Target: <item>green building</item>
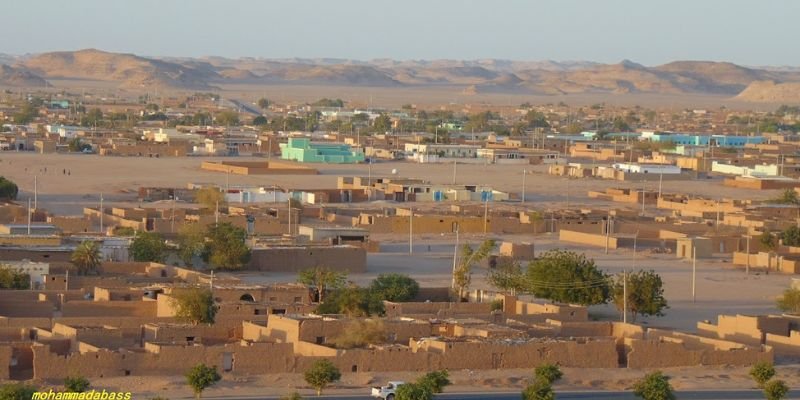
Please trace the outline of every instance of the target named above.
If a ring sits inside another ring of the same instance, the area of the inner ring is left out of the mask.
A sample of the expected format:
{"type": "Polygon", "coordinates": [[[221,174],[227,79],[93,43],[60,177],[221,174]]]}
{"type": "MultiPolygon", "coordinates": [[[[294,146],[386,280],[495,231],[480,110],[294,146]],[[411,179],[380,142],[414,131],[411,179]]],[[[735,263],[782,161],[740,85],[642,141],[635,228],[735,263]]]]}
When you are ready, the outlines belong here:
{"type": "Polygon", "coordinates": [[[313,143],[307,138],[289,138],[288,143],[280,144],[281,154],[281,159],[313,163],[335,163],[339,164],[363,162],[365,159],[364,153],[360,150],[353,150],[350,146],[345,144],[323,143],[313,143]]]}

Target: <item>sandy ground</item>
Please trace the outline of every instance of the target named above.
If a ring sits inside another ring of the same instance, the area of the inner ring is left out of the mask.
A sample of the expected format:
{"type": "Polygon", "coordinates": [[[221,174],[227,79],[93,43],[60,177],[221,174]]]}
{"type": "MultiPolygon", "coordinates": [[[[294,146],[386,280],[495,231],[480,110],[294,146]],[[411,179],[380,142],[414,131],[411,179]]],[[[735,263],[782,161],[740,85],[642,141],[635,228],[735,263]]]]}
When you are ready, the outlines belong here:
{"type": "MultiPolygon", "coordinates": [[[[395,169],[399,177],[424,179],[436,183],[453,183],[453,166],[440,164],[420,164],[405,162],[380,162],[375,164],[341,165],[309,164],[320,170],[321,175],[305,176],[249,176],[231,175],[201,170],[200,166],[203,160],[221,160],[225,158],[203,158],[195,157],[173,158],[105,157],[96,155],[70,154],[43,155],[30,153],[2,152],[0,156],[0,175],[8,178],[20,185],[19,199],[23,201],[32,196],[36,175],[40,205],[61,214],[80,214],[83,204],[96,204],[102,192],[106,201],[135,201],[136,191],[140,186],[161,186],[184,187],[190,182],[234,186],[245,185],[277,186],[298,189],[336,188],[336,177],[359,175],[390,176],[395,169]],[[63,169],[69,170],[70,175],[63,175],[63,169]]],[[[522,191],[523,169],[530,171],[526,178],[526,200],[533,208],[583,204],[601,205],[609,203],[586,199],[587,190],[602,190],[608,187],[616,187],[658,190],[657,176],[652,182],[636,183],[591,179],[570,179],[546,175],[546,166],[523,166],[458,164],[456,168],[456,181],[460,184],[489,184],[497,189],[518,194],[522,191]]],[[[664,193],[677,192],[719,198],[735,197],[756,199],[774,197],[780,191],[747,191],[723,186],[720,178],[695,181],[663,181],[664,193]]],[[[238,161],[251,159],[239,156],[238,161]]]]}
{"type": "MultiPolygon", "coordinates": [[[[315,393],[304,381],[301,374],[272,374],[260,376],[242,376],[224,375],[220,383],[204,392],[204,397],[226,397],[260,395],[282,396],[295,391],[306,397],[313,398],[315,393]]],[[[690,368],[668,368],[663,370],[671,379],[672,384],[676,390],[715,389],[719,390],[756,388],[747,374],[748,369],[739,367],[694,367],[690,368]]],[[[521,391],[529,381],[533,371],[522,369],[503,370],[464,370],[450,371],[452,384],[446,388],[446,392],[484,392],[488,391],[505,392],[521,391]]],[[[628,390],[634,382],[649,371],[629,369],[585,369],[563,368],[564,378],[553,386],[556,391],[628,390]]],[[[185,383],[185,378],[177,376],[165,377],[103,378],[92,380],[92,388],[113,391],[132,391],[136,398],[144,399],[156,396],[160,396],[175,400],[192,398],[192,392],[185,383]]],[[[377,386],[391,380],[413,381],[422,374],[411,372],[381,373],[344,373],[340,382],[325,390],[325,394],[368,394],[371,386],[377,386]]],[[[778,377],[786,381],[790,387],[800,387],[800,370],[795,366],[781,366],[777,368],[778,377]]],[[[60,382],[46,382],[41,386],[57,386],[60,382]]]]}

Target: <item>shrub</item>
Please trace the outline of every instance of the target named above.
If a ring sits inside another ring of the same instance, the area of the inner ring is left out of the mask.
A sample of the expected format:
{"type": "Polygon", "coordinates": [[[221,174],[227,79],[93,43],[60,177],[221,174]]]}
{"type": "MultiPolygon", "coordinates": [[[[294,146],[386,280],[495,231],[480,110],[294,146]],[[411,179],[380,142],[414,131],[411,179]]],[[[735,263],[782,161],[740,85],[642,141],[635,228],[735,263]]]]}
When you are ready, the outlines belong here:
{"type": "Polygon", "coordinates": [[[766,383],[775,376],[776,372],[772,364],[768,362],[764,361],[765,362],[759,362],[753,365],[750,370],[749,374],[757,384],[759,388],[764,388],[766,383]]]}
{"type": "Polygon", "coordinates": [[[79,376],[73,377],[68,377],[64,379],[64,384],[66,391],[70,392],[74,392],[81,393],[86,391],[90,386],[90,382],[85,377],[79,376]]]}
{"type": "Polygon", "coordinates": [[[539,366],[535,368],[534,375],[537,380],[541,380],[551,385],[557,381],[562,378],[563,374],[559,367],[554,364],[547,363],[539,366]]]}

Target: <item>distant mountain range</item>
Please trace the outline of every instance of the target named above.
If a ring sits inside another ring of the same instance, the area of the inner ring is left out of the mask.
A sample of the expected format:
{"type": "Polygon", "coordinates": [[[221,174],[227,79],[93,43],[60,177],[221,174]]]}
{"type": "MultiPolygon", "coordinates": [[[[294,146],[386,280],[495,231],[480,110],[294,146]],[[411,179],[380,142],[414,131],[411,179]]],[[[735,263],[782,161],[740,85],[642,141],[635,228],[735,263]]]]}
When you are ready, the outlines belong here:
{"type": "Polygon", "coordinates": [[[387,59],[364,61],[341,59],[274,59],[205,57],[201,58],[156,58],[88,49],[21,56],[0,55],[0,85],[23,87],[44,86],[48,80],[88,80],[109,82],[123,88],[142,89],[158,87],[164,89],[207,90],[226,84],[286,84],[385,87],[446,86],[459,88],[465,93],[513,93],[537,95],[650,93],[655,94],[708,94],[734,97],[738,100],[768,102],[800,102],[800,67],[746,67],[726,62],[678,61],[654,67],[648,67],[626,60],[616,64],[604,64],[580,61],[559,62],[551,61],[532,62],[489,59],[483,60],[414,60],[402,61],[387,59]]]}

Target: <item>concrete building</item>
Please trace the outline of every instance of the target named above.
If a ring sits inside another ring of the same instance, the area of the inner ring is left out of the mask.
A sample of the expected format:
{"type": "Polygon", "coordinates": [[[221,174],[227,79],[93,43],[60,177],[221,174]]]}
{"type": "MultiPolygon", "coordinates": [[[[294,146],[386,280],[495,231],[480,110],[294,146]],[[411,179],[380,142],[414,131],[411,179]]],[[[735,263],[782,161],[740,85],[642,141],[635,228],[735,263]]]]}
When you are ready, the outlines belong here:
{"type": "Polygon", "coordinates": [[[404,148],[407,155],[411,158],[415,158],[419,156],[436,156],[440,158],[474,158],[478,157],[479,146],[451,144],[418,144],[406,143],[404,148]]]}
{"type": "Polygon", "coordinates": [[[27,260],[0,261],[0,266],[4,266],[30,276],[30,281],[33,289],[39,289],[44,283],[45,276],[49,274],[50,268],[50,263],[34,262],[27,260]]]}
{"type": "Polygon", "coordinates": [[[364,153],[360,150],[354,150],[349,146],[345,144],[331,143],[313,143],[307,138],[289,138],[288,143],[284,143],[280,144],[281,154],[281,159],[303,162],[330,163],[342,164],[363,162],[365,159],[364,153]]]}
{"type": "Polygon", "coordinates": [[[630,173],[657,174],[681,174],[681,168],[673,165],[653,164],[625,163],[615,163],[613,165],[614,169],[630,173]]]}

